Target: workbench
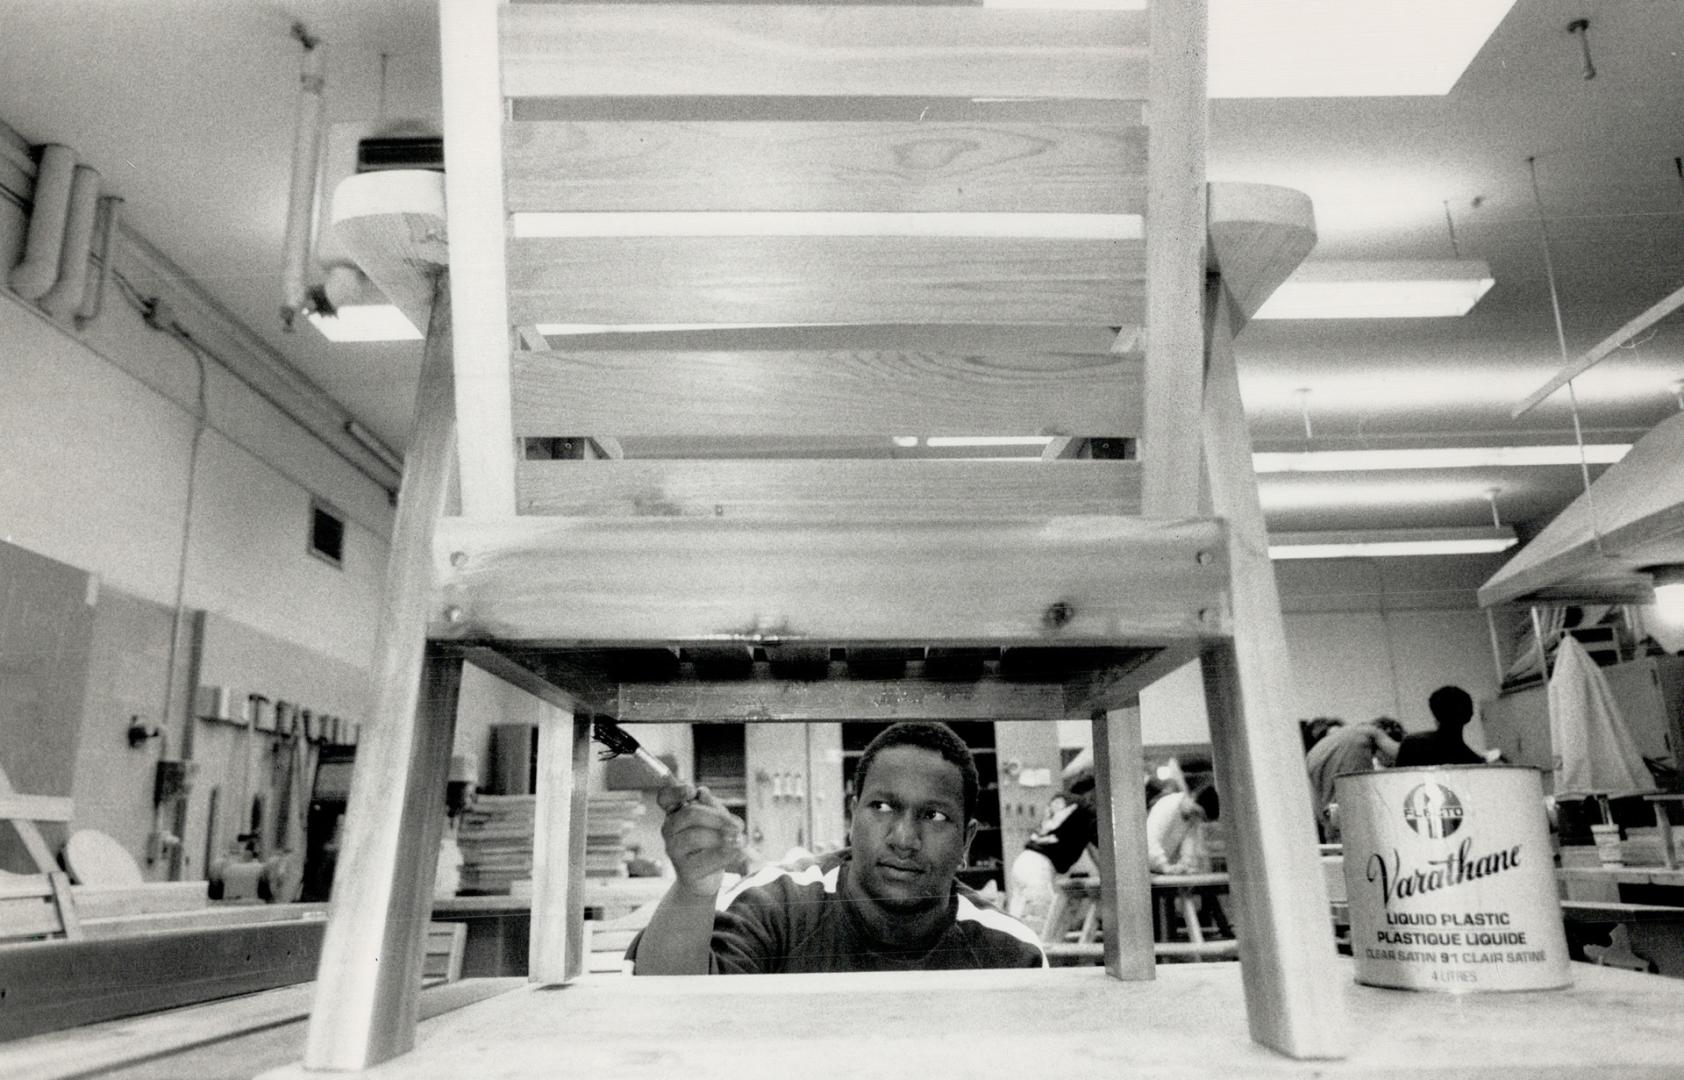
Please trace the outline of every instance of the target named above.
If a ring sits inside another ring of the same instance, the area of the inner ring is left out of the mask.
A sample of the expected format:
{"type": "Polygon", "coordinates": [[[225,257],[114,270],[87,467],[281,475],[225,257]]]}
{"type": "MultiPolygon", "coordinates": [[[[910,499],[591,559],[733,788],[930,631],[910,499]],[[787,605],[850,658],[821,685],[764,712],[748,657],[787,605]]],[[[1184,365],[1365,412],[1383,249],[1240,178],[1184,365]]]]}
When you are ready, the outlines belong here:
{"type": "MultiPolygon", "coordinates": [[[[604,1080],[682,1073],[686,1080],[780,1080],[798,1071],[806,1080],[914,1073],[925,1080],[995,1076],[1303,1077],[1570,1078],[1677,1078],[1684,1039],[1684,983],[1576,963],[1571,990],[1453,996],[1356,986],[1349,961],[1338,966],[1354,1034],[1349,1058],[1338,1062],[1292,1061],[1248,1041],[1238,964],[1160,967],[1155,982],[1118,982],[1099,969],[651,979],[591,975],[560,989],[529,985],[422,1023],[414,1052],[361,1073],[372,1080],[505,1080],[562,1074],[604,1080]]],[[[264,1074],[264,1080],[295,1080],[307,1074],[292,1066],[264,1074]]]]}

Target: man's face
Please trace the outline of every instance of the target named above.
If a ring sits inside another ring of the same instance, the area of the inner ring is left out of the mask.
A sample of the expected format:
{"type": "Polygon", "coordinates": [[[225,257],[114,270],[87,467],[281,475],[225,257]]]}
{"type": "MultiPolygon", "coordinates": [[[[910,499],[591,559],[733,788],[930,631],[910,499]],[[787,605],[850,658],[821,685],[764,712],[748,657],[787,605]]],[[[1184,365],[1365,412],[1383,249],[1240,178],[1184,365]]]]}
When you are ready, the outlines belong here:
{"type": "Polygon", "coordinates": [[[899,744],[879,751],[872,761],[855,805],[850,836],[854,873],[863,892],[888,908],[910,910],[946,903],[955,873],[964,863],[978,823],[964,818],[964,788],[960,769],[932,749],[899,744]]]}

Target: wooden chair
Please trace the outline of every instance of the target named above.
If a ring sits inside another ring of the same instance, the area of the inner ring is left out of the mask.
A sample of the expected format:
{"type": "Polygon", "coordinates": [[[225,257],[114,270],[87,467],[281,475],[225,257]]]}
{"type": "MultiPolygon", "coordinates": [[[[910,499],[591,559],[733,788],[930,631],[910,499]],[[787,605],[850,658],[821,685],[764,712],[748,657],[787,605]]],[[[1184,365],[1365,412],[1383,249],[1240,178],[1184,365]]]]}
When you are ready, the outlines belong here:
{"type": "Polygon", "coordinates": [[[80,923],[71,896],[68,876],[60,871],[34,875],[16,874],[0,870],[0,944],[60,937],[71,940],[81,939],[82,934],[80,923]]]}
{"type": "Polygon", "coordinates": [[[1233,824],[1228,850],[1252,1035],[1295,1057],[1337,1056],[1345,1029],[1297,735],[1289,715],[1282,629],[1233,364],[1231,338],[1315,241],[1308,200],[1283,188],[1204,184],[1204,12],[1190,0],[1124,12],[925,6],[498,4],[492,0],[441,3],[447,174],[373,173],[348,180],[334,196],[335,231],[366,272],[427,334],[374,665],[373,724],[359,753],[305,1066],[355,1070],[409,1049],[431,861],[410,856],[437,847],[461,664],[471,661],[533,693],[552,711],[540,734],[532,978],[563,983],[582,971],[583,796],[590,720],[1094,717],[1108,970],[1119,979],[1151,979],[1153,960],[1135,703],[1144,686],[1191,660],[1203,666],[1218,773],[1233,824]],[[1056,434],[1041,463],[852,457],[896,435],[1056,434]],[[721,456],[688,460],[623,458],[621,439],[714,440],[721,456]],[[555,326],[708,325],[712,329],[563,336],[555,326]],[[830,447],[829,459],[765,457],[793,443],[830,447]]]}

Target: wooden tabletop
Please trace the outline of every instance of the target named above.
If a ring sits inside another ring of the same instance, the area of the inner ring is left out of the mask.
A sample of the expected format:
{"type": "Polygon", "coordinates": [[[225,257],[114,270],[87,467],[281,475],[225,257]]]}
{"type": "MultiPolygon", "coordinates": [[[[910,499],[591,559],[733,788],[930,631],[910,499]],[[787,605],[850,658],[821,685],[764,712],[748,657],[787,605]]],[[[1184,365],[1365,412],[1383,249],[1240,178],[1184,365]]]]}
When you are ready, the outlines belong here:
{"type": "MultiPolygon", "coordinates": [[[[1339,1077],[1575,1078],[1676,1080],[1684,1029],[1684,981],[1575,964],[1569,990],[1456,996],[1346,985],[1354,1043],[1342,1062],[1294,1062],[1257,1047],[1248,1040],[1237,964],[1160,967],[1155,983],[1121,983],[1095,968],[929,973],[666,979],[591,976],[563,990],[519,989],[425,1022],[413,1053],[363,1074],[373,1080],[501,1080],[562,1075],[608,1080],[681,1074],[686,1080],[779,1080],[798,1073],[806,1080],[909,1074],[928,1080],[990,1076],[1143,1076],[1213,1080],[1229,1077],[1339,1077]]],[[[303,1080],[306,1074],[293,1067],[265,1074],[265,1080],[303,1080]]],[[[1352,966],[1344,960],[1336,970],[1349,980],[1352,966]]]]}
{"type": "MultiPolygon", "coordinates": [[[[501,1080],[558,1075],[606,1080],[682,1073],[686,1080],[782,1080],[798,1071],[804,1080],[900,1075],[939,1078],[1145,1075],[1210,1080],[1226,1077],[1426,1077],[1559,1078],[1677,1078],[1684,1035],[1684,982],[1575,963],[1571,990],[1455,996],[1347,985],[1354,1043],[1345,1061],[1293,1061],[1257,1047],[1247,1037],[1237,963],[1161,966],[1155,982],[1115,982],[1099,968],[684,979],[591,976],[561,991],[523,988],[422,1024],[414,1052],[364,1074],[372,1080],[501,1080]]],[[[302,1080],[296,1068],[266,1074],[266,1080],[302,1080]]],[[[1345,959],[1337,970],[1348,980],[1353,968],[1345,959]]]]}

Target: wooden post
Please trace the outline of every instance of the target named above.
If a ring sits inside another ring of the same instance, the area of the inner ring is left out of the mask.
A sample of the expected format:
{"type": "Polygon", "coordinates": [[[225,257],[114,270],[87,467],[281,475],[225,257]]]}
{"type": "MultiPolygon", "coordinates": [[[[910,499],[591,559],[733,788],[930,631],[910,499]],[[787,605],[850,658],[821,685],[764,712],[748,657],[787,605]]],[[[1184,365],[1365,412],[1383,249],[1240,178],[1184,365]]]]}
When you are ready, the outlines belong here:
{"type": "Polygon", "coordinates": [[[366,1068],[406,1051],[413,1044],[420,966],[430,911],[432,881],[446,809],[444,802],[461,670],[461,659],[431,657],[423,664],[433,591],[432,546],[435,528],[447,496],[454,425],[449,279],[441,279],[435,295],[397,508],[371,670],[370,718],[359,744],[346,819],[344,846],[338,863],[305,1053],[306,1068],[349,1071],[366,1068]]]}
{"type": "Polygon", "coordinates": [[[509,322],[502,135],[507,110],[503,96],[498,18],[506,0],[439,0],[441,78],[451,276],[464,299],[457,317],[456,403],[463,434],[458,450],[463,514],[474,518],[515,513],[515,441],[512,425],[509,358],[515,344],[509,322]]]}
{"type": "Polygon", "coordinates": [[[573,713],[547,706],[539,729],[538,772],[529,978],[538,983],[561,984],[583,972],[583,888],[590,722],[575,720],[573,713]]]}
{"type": "Polygon", "coordinates": [[[1107,970],[1113,978],[1135,981],[1154,979],[1155,969],[1150,880],[1146,848],[1145,813],[1142,784],[1143,761],[1138,710],[1124,709],[1092,714],[1096,805],[1099,828],[1098,860],[1101,878],[1101,902],[1105,920],[1104,956],[1107,970]]]}
{"type": "Polygon", "coordinates": [[[1319,866],[1308,780],[1291,707],[1291,673],[1279,600],[1251,459],[1251,450],[1232,353],[1230,298],[1218,282],[1211,287],[1203,438],[1214,510],[1229,521],[1234,641],[1206,648],[1201,658],[1228,848],[1229,870],[1250,1030],[1255,1041],[1296,1058],[1341,1057],[1347,1037],[1342,972],[1336,967],[1325,882],[1319,866]]]}
{"type": "Polygon", "coordinates": [[[1197,433],[1202,393],[1203,324],[1201,302],[1206,266],[1206,218],[1205,157],[1207,136],[1205,0],[1161,0],[1150,7],[1150,99],[1148,145],[1148,225],[1146,235],[1146,353],[1143,425],[1140,454],[1143,464],[1143,513],[1149,517],[1193,516],[1197,513],[1199,482],[1197,433]]]}

